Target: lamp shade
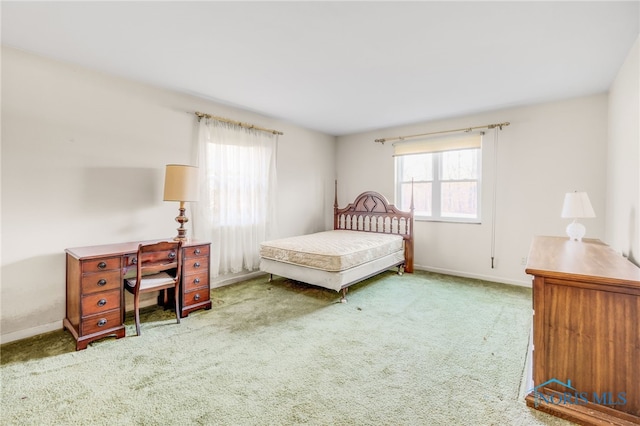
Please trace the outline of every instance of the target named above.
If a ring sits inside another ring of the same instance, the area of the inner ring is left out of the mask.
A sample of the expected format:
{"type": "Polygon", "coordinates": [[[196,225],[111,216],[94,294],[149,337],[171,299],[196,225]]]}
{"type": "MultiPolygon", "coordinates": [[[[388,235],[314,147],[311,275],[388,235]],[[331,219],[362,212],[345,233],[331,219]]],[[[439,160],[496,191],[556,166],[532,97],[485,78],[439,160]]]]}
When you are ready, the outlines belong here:
{"type": "Polygon", "coordinates": [[[198,201],[198,168],[194,166],[184,165],[178,165],[172,164],[166,166],[164,190],[164,201],[178,201],[182,202],[191,201],[198,201]]]}
{"type": "Polygon", "coordinates": [[[588,196],[586,192],[576,192],[566,193],[561,216],[563,218],[592,218],[596,216],[588,196]]]}

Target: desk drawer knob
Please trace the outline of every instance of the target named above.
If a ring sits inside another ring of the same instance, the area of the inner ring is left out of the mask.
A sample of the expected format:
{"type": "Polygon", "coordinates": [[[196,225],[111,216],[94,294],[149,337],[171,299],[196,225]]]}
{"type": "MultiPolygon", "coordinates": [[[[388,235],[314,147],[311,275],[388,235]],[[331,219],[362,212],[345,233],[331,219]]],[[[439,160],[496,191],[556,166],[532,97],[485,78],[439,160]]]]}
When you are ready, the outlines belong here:
{"type": "Polygon", "coordinates": [[[195,294],[194,299],[196,301],[198,301],[200,298],[200,294],[195,294]]]}
{"type": "Polygon", "coordinates": [[[99,269],[103,269],[106,268],[107,264],[104,262],[102,261],[97,265],[99,269]]]}
{"type": "Polygon", "coordinates": [[[97,283],[98,286],[103,286],[107,284],[107,281],[104,279],[100,279],[97,283]]]}
{"type": "Polygon", "coordinates": [[[176,253],[172,251],[172,252],[169,253],[168,256],[170,259],[174,259],[176,257],[176,253]]]}
{"type": "Polygon", "coordinates": [[[102,327],[106,325],[107,324],[107,320],[103,318],[104,319],[100,319],[97,323],[97,326],[100,327],[102,327]]]}
{"type": "Polygon", "coordinates": [[[201,252],[201,250],[199,249],[195,249],[194,252],[195,255],[199,255],[201,252]]]}
{"type": "Polygon", "coordinates": [[[107,304],[107,300],[105,299],[101,299],[97,302],[97,306],[102,307],[106,305],[107,304]]]}
{"type": "Polygon", "coordinates": [[[195,262],[194,265],[195,268],[198,268],[202,265],[198,262],[195,262]]]}
{"type": "Polygon", "coordinates": [[[193,282],[195,283],[193,284],[198,284],[200,283],[200,279],[199,278],[195,278],[193,282]]]}

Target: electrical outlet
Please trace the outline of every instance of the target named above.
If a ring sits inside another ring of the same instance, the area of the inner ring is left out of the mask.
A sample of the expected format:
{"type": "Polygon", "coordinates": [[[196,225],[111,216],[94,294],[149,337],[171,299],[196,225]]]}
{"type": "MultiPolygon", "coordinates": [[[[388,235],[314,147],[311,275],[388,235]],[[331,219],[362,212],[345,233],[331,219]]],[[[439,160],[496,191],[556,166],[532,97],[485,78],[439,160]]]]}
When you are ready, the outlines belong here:
{"type": "Polygon", "coordinates": [[[521,264],[522,266],[526,266],[527,262],[527,257],[522,257],[521,260],[521,264]]]}

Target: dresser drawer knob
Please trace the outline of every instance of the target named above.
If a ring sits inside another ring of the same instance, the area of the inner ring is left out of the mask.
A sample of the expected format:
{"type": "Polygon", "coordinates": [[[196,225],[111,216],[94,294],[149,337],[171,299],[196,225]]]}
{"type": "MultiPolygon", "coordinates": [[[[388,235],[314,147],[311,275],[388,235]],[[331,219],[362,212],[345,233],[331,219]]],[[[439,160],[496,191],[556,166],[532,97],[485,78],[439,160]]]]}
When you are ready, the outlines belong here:
{"type": "Polygon", "coordinates": [[[104,279],[100,279],[97,283],[98,286],[103,286],[107,284],[107,281],[104,279]]]}
{"type": "Polygon", "coordinates": [[[176,257],[176,253],[172,251],[172,252],[169,253],[168,256],[170,259],[174,259],[176,257]]]}
{"type": "Polygon", "coordinates": [[[107,264],[103,261],[101,261],[98,265],[99,270],[100,269],[102,269],[106,268],[107,264]]]}
{"type": "Polygon", "coordinates": [[[194,299],[196,301],[198,301],[200,298],[200,294],[195,294],[194,299]]]}
{"type": "Polygon", "coordinates": [[[97,324],[98,327],[102,327],[106,325],[107,324],[107,320],[103,318],[104,319],[100,319],[97,324]]]}
{"type": "Polygon", "coordinates": [[[107,300],[105,299],[100,299],[97,304],[100,307],[102,307],[106,305],[107,304],[107,300]]]}
{"type": "Polygon", "coordinates": [[[195,278],[193,282],[196,284],[199,284],[200,283],[200,279],[199,278],[195,278]]]}
{"type": "Polygon", "coordinates": [[[195,249],[194,252],[195,255],[199,255],[201,252],[201,250],[199,249],[195,249]]]}
{"type": "Polygon", "coordinates": [[[198,262],[195,262],[194,265],[195,268],[198,268],[202,265],[198,262]]]}

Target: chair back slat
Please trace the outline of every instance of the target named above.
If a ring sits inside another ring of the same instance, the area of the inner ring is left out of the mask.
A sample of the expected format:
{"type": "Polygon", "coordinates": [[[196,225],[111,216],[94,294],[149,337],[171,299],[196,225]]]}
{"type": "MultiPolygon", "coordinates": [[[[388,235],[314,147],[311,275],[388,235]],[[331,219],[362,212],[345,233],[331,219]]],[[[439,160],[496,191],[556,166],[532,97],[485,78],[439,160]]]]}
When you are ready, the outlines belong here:
{"type": "Polygon", "coordinates": [[[143,276],[160,272],[172,269],[176,269],[176,274],[180,276],[181,261],[180,263],[181,249],[181,241],[172,242],[164,241],[151,244],[139,244],[137,259],[138,276],[143,276]]]}

